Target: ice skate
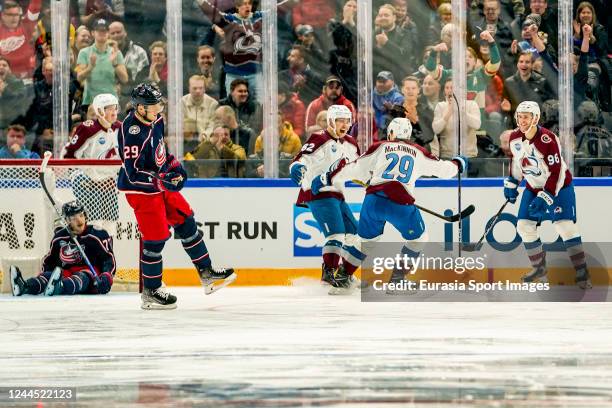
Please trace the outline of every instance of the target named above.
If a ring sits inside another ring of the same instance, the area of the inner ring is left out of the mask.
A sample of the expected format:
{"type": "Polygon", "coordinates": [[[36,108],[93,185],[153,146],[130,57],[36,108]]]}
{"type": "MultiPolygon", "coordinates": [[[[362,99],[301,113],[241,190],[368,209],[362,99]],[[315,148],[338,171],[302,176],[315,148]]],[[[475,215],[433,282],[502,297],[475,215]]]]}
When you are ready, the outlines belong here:
{"type": "Polygon", "coordinates": [[[56,267],[53,271],[49,279],[44,292],[44,296],[52,296],[61,294],[62,290],[62,282],[61,278],[62,278],[61,268],[56,267]]]}
{"type": "Polygon", "coordinates": [[[205,294],[209,295],[227,286],[236,280],[237,276],[234,272],[234,268],[217,268],[207,267],[205,268],[198,269],[198,272],[201,282],[205,289],[205,294]]]}
{"type": "Polygon", "coordinates": [[[547,270],[544,263],[534,268],[531,271],[524,275],[521,279],[523,283],[537,282],[541,282],[543,283],[548,282],[547,270]]]}
{"type": "Polygon", "coordinates": [[[592,284],[588,270],[584,269],[582,269],[582,270],[576,273],[575,282],[580,289],[586,290],[591,289],[593,288],[592,284]]]}
{"type": "Polygon", "coordinates": [[[177,300],[176,296],[169,293],[164,286],[160,286],[159,288],[155,289],[144,288],[141,296],[142,302],[141,308],[147,310],[164,310],[175,309],[177,306],[176,302],[177,300]]]}
{"type": "MultiPolygon", "coordinates": [[[[397,286],[401,284],[402,282],[407,280],[406,278],[411,270],[411,266],[407,269],[398,268],[396,267],[393,271],[389,280],[389,284],[393,284],[397,286]]],[[[385,294],[392,295],[401,295],[409,293],[413,293],[416,291],[411,290],[395,288],[393,289],[387,289],[385,294]]]]}
{"type": "Polygon", "coordinates": [[[21,272],[17,266],[11,265],[10,268],[11,285],[12,295],[15,296],[20,296],[27,292],[27,286],[26,282],[23,278],[21,272]]]}
{"type": "Polygon", "coordinates": [[[330,295],[350,295],[355,289],[359,287],[360,281],[352,275],[348,275],[343,267],[339,267],[332,278],[331,287],[328,293],[330,295]]]}
{"type": "Polygon", "coordinates": [[[336,272],[338,268],[336,268],[326,267],[325,264],[322,264],[321,284],[325,286],[328,285],[332,285],[333,279],[333,277],[336,272]]]}

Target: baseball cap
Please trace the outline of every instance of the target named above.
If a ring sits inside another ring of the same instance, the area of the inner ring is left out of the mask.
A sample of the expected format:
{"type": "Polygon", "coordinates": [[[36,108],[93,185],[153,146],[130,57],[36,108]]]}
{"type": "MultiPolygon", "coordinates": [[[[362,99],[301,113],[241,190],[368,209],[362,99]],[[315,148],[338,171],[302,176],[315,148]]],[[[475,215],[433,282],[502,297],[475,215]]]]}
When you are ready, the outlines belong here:
{"type": "Polygon", "coordinates": [[[341,85],[342,83],[340,79],[336,76],[332,75],[326,78],[325,83],[326,85],[333,82],[337,82],[341,85]]]}
{"type": "Polygon", "coordinates": [[[314,32],[312,25],[304,24],[302,25],[298,25],[296,29],[296,33],[298,36],[302,36],[310,34],[314,32]]]}
{"type": "Polygon", "coordinates": [[[382,71],[380,72],[379,72],[376,78],[378,80],[389,80],[394,81],[394,77],[393,74],[389,71],[382,71]]]}
{"type": "Polygon", "coordinates": [[[92,26],[92,30],[108,30],[108,24],[106,20],[104,19],[97,19],[92,26]]]}

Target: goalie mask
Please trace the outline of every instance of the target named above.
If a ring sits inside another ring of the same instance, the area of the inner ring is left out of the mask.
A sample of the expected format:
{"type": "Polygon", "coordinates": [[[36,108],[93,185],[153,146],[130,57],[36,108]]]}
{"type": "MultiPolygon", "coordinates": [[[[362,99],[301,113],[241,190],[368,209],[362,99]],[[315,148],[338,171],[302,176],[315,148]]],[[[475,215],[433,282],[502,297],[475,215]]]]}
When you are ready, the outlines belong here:
{"type": "Polygon", "coordinates": [[[388,140],[395,140],[393,139],[409,141],[411,136],[412,130],[412,126],[410,120],[406,118],[394,118],[391,122],[387,128],[387,134],[388,140]]]}
{"type": "Polygon", "coordinates": [[[518,106],[515,112],[515,120],[519,128],[518,113],[532,113],[532,120],[530,125],[528,129],[523,133],[528,134],[534,126],[537,126],[541,116],[540,109],[538,103],[533,101],[522,101],[518,106]]]}
{"type": "Polygon", "coordinates": [[[327,120],[328,128],[333,130],[333,136],[340,137],[337,132],[336,125],[336,120],[341,119],[348,119],[348,127],[346,131],[343,135],[347,133],[350,128],[352,121],[352,114],[350,110],[344,105],[333,105],[328,108],[327,113],[327,120]]]}

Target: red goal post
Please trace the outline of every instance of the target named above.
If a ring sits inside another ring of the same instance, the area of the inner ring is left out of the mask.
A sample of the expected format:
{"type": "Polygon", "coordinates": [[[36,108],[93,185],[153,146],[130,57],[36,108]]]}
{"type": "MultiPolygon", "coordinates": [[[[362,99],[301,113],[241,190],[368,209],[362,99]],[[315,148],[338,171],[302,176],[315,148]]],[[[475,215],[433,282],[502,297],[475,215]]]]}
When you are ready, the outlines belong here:
{"type": "MultiPolygon", "coordinates": [[[[88,222],[105,229],[113,236],[114,250],[117,266],[114,290],[139,291],[140,272],[139,268],[140,238],[135,217],[123,194],[117,190],[116,181],[121,164],[120,160],[92,160],[50,159],[45,172],[45,183],[60,206],[64,203],[75,199],[82,203],[87,213],[88,222]]],[[[42,259],[47,252],[57,217],[42,189],[39,179],[39,173],[42,160],[29,160],[0,160],[0,236],[0,288],[2,292],[10,291],[10,283],[8,277],[8,267],[12,264],[18,265],[26,277],[36,275],[40,270],[42,259]]]]}

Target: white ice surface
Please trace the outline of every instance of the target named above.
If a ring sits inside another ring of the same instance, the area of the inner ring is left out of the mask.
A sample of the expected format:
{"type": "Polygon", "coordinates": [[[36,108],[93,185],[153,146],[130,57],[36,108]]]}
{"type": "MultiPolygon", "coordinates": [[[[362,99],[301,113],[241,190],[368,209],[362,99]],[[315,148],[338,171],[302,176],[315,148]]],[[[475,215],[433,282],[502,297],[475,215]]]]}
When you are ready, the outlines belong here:
{"type": "Polygon", "coordinates": [[[321,286],[316,284],[294,287],[228,288],[208,297],[198,288],[172,288],[180,300],[177,311],[141,311],[139,294],[123,293],[99,296],[45,298],[0,296],[0,386],[60,385],[77,387],[79,406],[143,406],[150,402],[160,406],[411,406],[485,406],[558,407],[612,406],[612,303],[362,303],[359,296],[329,297],[321,286]]]}

